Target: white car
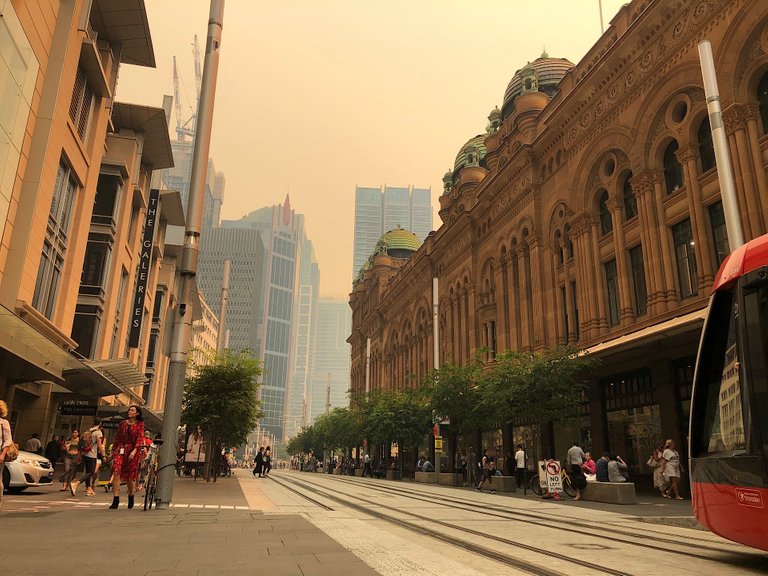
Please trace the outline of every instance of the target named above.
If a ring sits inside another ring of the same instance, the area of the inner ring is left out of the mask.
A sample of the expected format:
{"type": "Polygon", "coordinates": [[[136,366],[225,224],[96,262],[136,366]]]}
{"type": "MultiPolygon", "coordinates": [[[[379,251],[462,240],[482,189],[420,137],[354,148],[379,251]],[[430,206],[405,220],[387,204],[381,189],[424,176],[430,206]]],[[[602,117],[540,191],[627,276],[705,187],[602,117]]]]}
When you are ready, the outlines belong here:
{"type": "Polygon", "coordinates": [[[37,454],[24,451],[20,451],[17,459],[12,462],[6,462],[3,472],[3,485],[5,490],[14,493],[20,492],[29,487],[47,486],[53,484],[54,473],[54,469],[50,461],[46,458],[37,454]]]}

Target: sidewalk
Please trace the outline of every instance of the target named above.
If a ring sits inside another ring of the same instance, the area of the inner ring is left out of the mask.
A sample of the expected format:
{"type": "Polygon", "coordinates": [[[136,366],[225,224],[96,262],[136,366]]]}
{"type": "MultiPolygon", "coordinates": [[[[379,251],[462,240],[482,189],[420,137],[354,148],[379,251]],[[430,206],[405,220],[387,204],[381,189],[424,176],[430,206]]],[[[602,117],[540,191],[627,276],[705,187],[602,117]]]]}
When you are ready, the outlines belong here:
{"type": "MultiPolygon", "coordinates": [[[[82,498],[82,507],[51,507],[45,510],[29,512],[22,495],[4,498],[0,522],[2,541],[0,548],[0,564],[3,575],[33,576],[84,575],[178,576],[232,574],[241,571],[245,574],[280,576],[328,576],[341,573],[347,576],[368,576],[377,574],[371,568],[301,516],[278,514],[274,515],[247,509],[247,501],[235,477],[221,479],[215,483],[195,482],[188,478],[177,478],[174,487],[173,508],[143,512],[137,496],[136,509],[127,510],[124,490],[119,510],[106,509],[111,497],[101,492],[95,500],[82,498]]],[[[44,498],[53,504],[55,495],[46,493],[44,498]]]]}

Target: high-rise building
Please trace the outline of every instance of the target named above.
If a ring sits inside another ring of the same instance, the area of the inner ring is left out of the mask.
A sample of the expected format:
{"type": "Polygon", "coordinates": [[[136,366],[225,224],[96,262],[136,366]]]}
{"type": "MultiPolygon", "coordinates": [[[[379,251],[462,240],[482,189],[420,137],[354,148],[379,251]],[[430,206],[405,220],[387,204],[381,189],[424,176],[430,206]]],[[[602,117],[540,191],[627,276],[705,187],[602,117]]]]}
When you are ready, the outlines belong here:
{"type": "Polygon", "coordinates": [[[320,298],[318,308],[317,332],[314,361],[314,372],[312,382],[312,398],[310,422],[326,412],[326,408],[346,407],[349,403],[351,347],[346,341],[351,331],[352,311],[347,301],[342,299],[320,298]]]}
{"type": "Polygon", "coordinates": [[[430,188],[400,187],[385,186],[380,188],[363,187],[357,186],[355,198],[355,218],[353,272],[353,278],[356,277],[361,267],[372,253],[379,238],[387,231],[398,228],[406,229],[415,233],[420,240],[424,240],[432,229],[433,217],[430,188]]]}
{"type": "MultiPolygon", "coordinates": [[[[185,216],[187,211],[193,156],[194,143],[190,140],[177,140],[170,143],[173,153],[174,166],[162,171],[161,176],[163,185],[168,189],[180,191],[185,216]]],[[[209,158],[204,194],[202,228],[207,229],[219,225],[221,206],[223,201],[225,178],[223,172],[216,172],[213,161],[209,158]]]]}
{"type": "MultiPolygon", "coordinates": [[[[259,425],[280,440],[286,439],[299,430],[307,418],[310,393],[309,388],[315,311],[319,286],[319,270],[311,243],[306,234],[303,215],[294,213],[287,196],[283,204],[259,209],[235,221],[222,221],[221,233],[238,233],[244,230],[259,234],[263,245],[263,264],[260,276],[260,296],[244,305],[254,310],[258,317],[254,329],[255,349],[263,365],[262,385],[260,391],[264,416],[259,425]]],[[[230,286],[230,302],[227,316],[240,313],[231,298],[233,281],[230,286]]],[[[203,247],[201,260],[211,258],[207,248],[203,247]]],[[[237,348],[233,333],[230,343],[230,348],[237,348]]],[[[227,256],[223,254],[218,259],[218,267],[227,256]]],[[[232,274],[237,269],[233,261],[232,274]]],[[[215,228],[207,233],[216,233],[215,228]]],[[[217,276],[220,284],[221,272],[217,276]]]]}
{"type": "Polygon", "coordinates": [[[200,290],[207,295],[208,304],[216,315],[220,317],[220,294],[224,260],[229,259],[231,263],[227,313],[223,329],[229,331],[229,348],[237,350],[252,349],[255,353],[260,349],[259,326],[261,320],[260,307],[254,304],[262,300],[262,279],[264,264],[264,245],[259,231],[254,229],[210,228],[201,237],[201,246],[197,277],[200,290]]]}

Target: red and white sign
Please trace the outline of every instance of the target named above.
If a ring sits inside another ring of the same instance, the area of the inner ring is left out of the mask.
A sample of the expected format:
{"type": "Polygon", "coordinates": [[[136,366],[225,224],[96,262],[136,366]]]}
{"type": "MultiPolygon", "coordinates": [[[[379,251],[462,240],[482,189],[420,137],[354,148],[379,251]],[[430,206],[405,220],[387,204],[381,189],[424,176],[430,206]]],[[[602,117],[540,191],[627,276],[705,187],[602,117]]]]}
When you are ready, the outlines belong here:
{"type": "Polygon", "coordinates": [[[562,478],[561,475],[561,466],[558,460],[549,460],[546,464],[547,487],[548,493],[558,493],[563,492],[562,478]]]}
{"type": "Polygon", "coordinates": [[[759,491],[750,489],[736,488],[735,491],[737,502],[741,505],[760,509],[764,508],[762,496],[759,491]]]}

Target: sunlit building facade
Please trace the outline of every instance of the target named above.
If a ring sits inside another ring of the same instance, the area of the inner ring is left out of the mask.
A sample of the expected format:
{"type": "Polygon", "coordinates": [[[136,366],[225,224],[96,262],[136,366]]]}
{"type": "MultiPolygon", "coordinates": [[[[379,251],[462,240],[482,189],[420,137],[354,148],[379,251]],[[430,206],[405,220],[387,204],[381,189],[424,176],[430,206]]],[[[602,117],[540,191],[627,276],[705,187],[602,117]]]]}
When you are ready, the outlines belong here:
{"type": "MultiPolygon", "coordinates": [[[[650,471],[642,466],[655,446],[668,437],[685,447],[694,360],[710,288],[728,244],[696,43],[705,38],[712,42],[744,234],[747,240],[766,233],[768,221],[766,161],[768,148],[768,4],[738,1],[690,4],[635,0],[621,8],[604,34],[577,65],[544,54],[513,73],[500,108],[491,112],[485,133],[473,137],[459,150],[453,170],[446,174],[440,204],[441,227],[407,260],[377,255],[352,290],[352,390],[365,391],[366,339],[371,338],[371,388],[405,388],[433,368],[432,277],[439,280],[439,360],[466,363],[482,347],[488,364],[503,350],[537,351],[566,343],[588,351],[602,362],[593,373],[577,419],[557,425],[524,421],[484,435],[483,445],[505,451],[518,442],[531,442],[531,426],[540,425],[543,440],[536,453],[561,457],[575,438],[597,453],[607,450],[623,455],[636,479],[650,471]]],[[[728,426],[737,430],[741,413],[729,411],[728,426]]],[[[740,392],[729,388],[729,399],[740,392]]]]}
{"type": "Polygon", "coordinates": [[[342,299],[320,298],[318,304],[317,331],[312,388],[310,422],[328,410],[349,406],[350,370],[350,345],[346,341],[350,333],[352,315],[347,301],[342,299]]]}

